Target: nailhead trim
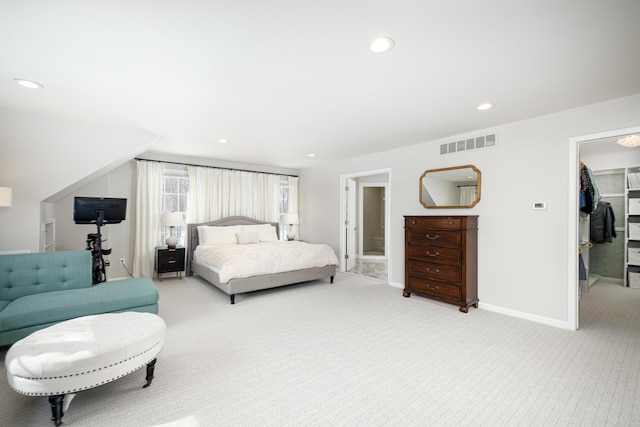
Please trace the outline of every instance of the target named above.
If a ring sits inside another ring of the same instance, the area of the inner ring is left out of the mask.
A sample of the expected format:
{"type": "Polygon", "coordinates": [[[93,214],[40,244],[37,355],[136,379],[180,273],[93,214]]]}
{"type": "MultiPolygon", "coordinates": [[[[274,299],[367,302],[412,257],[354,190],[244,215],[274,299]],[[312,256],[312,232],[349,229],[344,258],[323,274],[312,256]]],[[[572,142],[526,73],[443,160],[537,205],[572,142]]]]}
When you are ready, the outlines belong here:
{"type": "MultiPolygon", "coordinates": [[[[71,393],[88,389],[111,382],[127,375],[145,366],[155,358],[159,353],[161,349],[158,349],[158,352],[152,357],[142,364],[135,368],[110,379],[105,380],[100,383],[86,386],[67,391],[55,391],[43,393],[36,393],[24,392],[11,387],[15,391],[20,394],[32,396],[45,396],[71,393]]],[[[45,377],[27,377],[15,375],[11,376],[28,380],[51,380],[55,379],[75,377],[89,374],[116,366],[143,355],[152,351],[152,350],[160,345],[160,341],[158,341],[150,348],[142,352],[127,359],[102,367],[94,369],[90,371],[83,372],[61,376],[45,377]]]]}

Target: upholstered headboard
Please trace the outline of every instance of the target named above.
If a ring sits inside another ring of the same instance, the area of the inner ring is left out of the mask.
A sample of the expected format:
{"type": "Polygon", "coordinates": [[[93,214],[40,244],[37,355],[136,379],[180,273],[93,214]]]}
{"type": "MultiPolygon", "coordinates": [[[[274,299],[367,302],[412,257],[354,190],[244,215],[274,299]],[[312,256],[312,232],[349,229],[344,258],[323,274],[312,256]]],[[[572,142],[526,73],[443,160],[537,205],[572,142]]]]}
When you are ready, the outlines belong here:
{"type": "Polygon", "coordinates": [[[187,233],[186,276],[192,276],[191,262],[193,259],[194,252],[199,243],[198,226],[221,226],[244,225],[269,224],[275,226],[277,235],[279,236],[279,224],[276,222],[270,222],[260,221],[249,217],[241,216],[233,216],[213,221],[201,223],[193,223],[187,224],[187,233]]]}

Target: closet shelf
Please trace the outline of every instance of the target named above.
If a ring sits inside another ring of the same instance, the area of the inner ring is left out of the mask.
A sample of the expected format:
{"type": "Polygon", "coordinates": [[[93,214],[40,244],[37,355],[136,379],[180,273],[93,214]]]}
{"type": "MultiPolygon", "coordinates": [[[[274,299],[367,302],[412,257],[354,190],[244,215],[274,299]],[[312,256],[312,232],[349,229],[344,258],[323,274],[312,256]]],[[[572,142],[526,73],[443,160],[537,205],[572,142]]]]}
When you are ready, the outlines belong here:
{"type": "Polygon", "coordinates": [[[626,230],[624,235],[626,236],[624,250],[626,268],[623,282],[625,286],[629,286],[632,276],[636,275],[640,268],[640,261],[638,251],[640,248],[640,233],[638,233],[640,225],[639,221],[640,217],[639,201],[640,197],[640,175],[637,167],[633,168],[625,168],[626,179],[625,218],[625,226],[626,230]]]}

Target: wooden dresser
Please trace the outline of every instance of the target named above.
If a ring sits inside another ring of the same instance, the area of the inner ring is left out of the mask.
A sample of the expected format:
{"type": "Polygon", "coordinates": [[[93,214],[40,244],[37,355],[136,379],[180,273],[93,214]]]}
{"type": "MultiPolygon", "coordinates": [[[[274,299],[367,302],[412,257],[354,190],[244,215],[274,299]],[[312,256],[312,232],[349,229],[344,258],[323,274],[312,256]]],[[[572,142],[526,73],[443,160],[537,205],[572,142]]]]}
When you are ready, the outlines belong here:
{"type": "Polygon", "coordinates": [[[413,293],[445,302],[458,305],[461,312],[467,313],[469,306],[478,307],[477,281],[477,230],[478,216],[405,216],[405,285],[403,296],[408,297],[413,293]]]}

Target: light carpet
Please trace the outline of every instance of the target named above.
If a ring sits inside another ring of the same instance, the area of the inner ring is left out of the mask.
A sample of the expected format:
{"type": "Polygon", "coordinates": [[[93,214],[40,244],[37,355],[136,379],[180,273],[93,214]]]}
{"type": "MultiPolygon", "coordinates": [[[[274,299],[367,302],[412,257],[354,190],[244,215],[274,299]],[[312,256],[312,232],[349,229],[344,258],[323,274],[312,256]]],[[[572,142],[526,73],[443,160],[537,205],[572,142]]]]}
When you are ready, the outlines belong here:
{"type": "MultiPolygon", "coordinates": [[[[158,358],[153,384],[144,390],[144,368],[117,381],[77,394],[63,420],[66,426],[299,426],[625,426],[640,425],[640,291],[603,282],[594,286],[581,300],[581,330],[573,332],[472,308],[468,314],[420,297],[402,298],[402,291],[375,280],[339,273],[332,285],[326,280],[237,296],[237,303],[230,306],[228,296],[197,278],[169,279],[156,283],[160,291],[160,313],[168,327],[165,346],[158,358]]],[[[3,364],[0,373],[0,423],[9,426],[52,426],[47,399],[23,396],[9,390],[3,364]]]]}

